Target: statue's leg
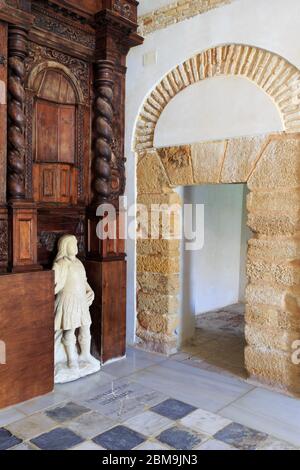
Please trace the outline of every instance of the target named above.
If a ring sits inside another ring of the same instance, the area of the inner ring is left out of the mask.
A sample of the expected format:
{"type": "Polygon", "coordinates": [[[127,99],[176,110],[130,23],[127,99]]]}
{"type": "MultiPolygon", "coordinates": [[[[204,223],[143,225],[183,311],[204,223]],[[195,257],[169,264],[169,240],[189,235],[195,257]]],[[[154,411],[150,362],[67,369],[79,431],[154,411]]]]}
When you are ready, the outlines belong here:
{"type": "Polygon", "coordinates": [[[65,347],[67,355],[68,361],[68,366],[71,368],[78,368],[78,356],[76,346],[76,341],[75,330],[65,330],[63,334],[63,343],[65,347]]]}
{"type": "Polygon", "coordinates": [[[80,358],[81,361],[86,362],[97,365],[99,365],[99,361],[96,360],[91,354],[91,339],[90,328],[89,324],[84,326],[80,327],[78,339],[81,351],[80,358]]]}

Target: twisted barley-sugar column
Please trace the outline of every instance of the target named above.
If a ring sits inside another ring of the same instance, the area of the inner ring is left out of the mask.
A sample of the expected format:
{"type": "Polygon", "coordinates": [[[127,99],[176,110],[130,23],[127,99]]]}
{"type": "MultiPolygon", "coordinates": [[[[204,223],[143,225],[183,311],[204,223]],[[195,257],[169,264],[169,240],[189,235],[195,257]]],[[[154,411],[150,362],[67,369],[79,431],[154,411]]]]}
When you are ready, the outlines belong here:
{"type": "Polygon", "coordinates": [[[25,198],[25,115],[24,111],[25,103],[25,93],[24,86],[25,72],[24,61],[27,55],[28,33],[26,29],[22,27],[10,26],[8,38],[9,55],[8,66],[9,71],[8,82],[8,163],[7,190],[9,199],[21,199],[25,198]]]}
{"type": "Polygon", "coordinates": [[[111,167],[113,132],[113,84],[114,62],[107,60],[100,60],[95,63],[95,108],[94,131],[95,135],[94,150],[94,159],[93,164],[94,172],[93,187],[94,195],[93,202],[99,204],[109,200],[111,193],[111,167]]]}

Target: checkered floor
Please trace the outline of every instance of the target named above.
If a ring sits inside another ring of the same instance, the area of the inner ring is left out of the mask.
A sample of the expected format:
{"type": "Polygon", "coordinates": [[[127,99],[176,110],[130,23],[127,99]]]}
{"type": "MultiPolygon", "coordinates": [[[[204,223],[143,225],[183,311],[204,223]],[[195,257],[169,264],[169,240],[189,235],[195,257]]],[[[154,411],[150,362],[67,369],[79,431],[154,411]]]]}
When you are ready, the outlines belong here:
{"type": "Polygon", "coordinates": [[[285,449],[294,449],[291,445],[277,440],[266,434],[231,421],[217,414],[206,411],[179,400],[163,396],[159,393],[133,382],[120,379],[109,385],[104,387],[96,393],[83,393],[78,401],[65,402],[34,414],[0,429],[0,449],[27,450],[129,450],[133,449],[146,450],[188,449],[211,450],[248,450],[276,448],[285,449]]]}
{"type": "Polygon", "coordinates": [[[0,449],[25,450],[53,449],[88,450],[164,450],[173,449],[226,450],[243,449],[286,450],[300,448],[300,400],[259,387],[247,380],[243,366],[244,334],[244,306],[235,305],[198,317],[195,339],[185,349],[169,358],[161,355],[148,353],[135,348],[127,348],[127,358],[102,367],[100,372],[72,383],[56,386],[54,393],[0,411],[0,449]]]}

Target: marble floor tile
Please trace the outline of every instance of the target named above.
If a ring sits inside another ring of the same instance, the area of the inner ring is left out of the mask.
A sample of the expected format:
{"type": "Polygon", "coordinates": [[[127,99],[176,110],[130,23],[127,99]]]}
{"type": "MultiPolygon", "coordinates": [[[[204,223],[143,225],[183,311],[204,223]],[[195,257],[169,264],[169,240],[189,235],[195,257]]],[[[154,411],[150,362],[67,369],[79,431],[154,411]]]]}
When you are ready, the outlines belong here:
{"type": "Polygon", "coordinates": [[[201,409],[198,409],[179,421],[184,426],[198,432],[203,432],[210,435],[213,435],[231,423],[231,421],[223,417],[218,415],[201,409]]]}
{"type": "Polygon", "coordinates": [[[98,445],[91,441],[86,441],[68,450],[75,451],[96,451],[105,450],[104,448],[98,445]]]}
{"type": "Polygon", "coordinates": [[[158,363],[164,362],[167,358],[165,356],[156,354],[152,354],[138,349],[128,348],[126,358],[120,360],[103,366],[102,370],[112,376],[117,377],[124,377],[129,375],[139,370],[141,370],[158,363]]]}
{"type": "Polygon", "coordinates": [[[10,450],[14,450],[12,451],[18,450],[23,451],[38,450],[35,446],[27,442],[22,442],[24,443],[19,444],[16,446],[9,449],[10,450]]]}
{"type": "Polygon", "coordinates": [[[37,412],[42,411],[49,407],[56,405],[65,401],[66,399],[65,395],[57,391],[48,394],[22,403],[16,406],[16,409],[26,415],[30,415],[37,412]]]}
{"type": "Polygon", "coordinates": [[[100,388],[96,394],[87,397],[81,402],[87,407],[99,412],[104,415],[118,421],[124,421],[140,413],[145,410],[145,407],[150,407],[164,400],[166,396],[158,391],[153,390],[142,385],[125,379],[117,379],[113,383],[108,386],[100,388]]]}
{"type": "Polygon", "coordinates": [[[90,409],[76,403],[72,402],[66,403],[53,408],[45,410],[45,413],[48,417],[57,422],[60,423],[71,420],[80,416],[85,413],[89,413],[90,409]]]}
{"type": "Polygon", "coordinates": [[[91,375],[69,383],[63,384],[55,384],[55,391],[64,394],[68,400],[72,399],[72,398],[76,399],[83,394],[94,393],[92,392],[99,389],[99,388],[111,383],[115,378],[102,370],[101,371],[91,375]]]}
{"type": "Polygon", "coordinates": [[[219,414],[232,420],[242,424],[256,429],[271,435],[280,440],[288,442],[297,447],[300,447],[300,400],[295,398],[291,398],[275,392],[260,388],[256,388],[238,400],[221,410],[219,414]]]}
{"type": "Polygon", "coordinates": [[[136,447],[146,440],[144,436],[124,426],[119,425],[97,436],[92,441],[108,450],[130,450],[136,447]]]}
{"type": "Polygon", "coordinates": [[[257,450],[298,450],[297,448],[283,441],[278,440],[270,436],[269,436],[266,440],[262,445],[258,446],[257,450]]]}
{"type": "Polygon", "coordinates": [[[13,434],[6,429],[2,428],[0,428],[0,450],[6,450],[11,448],[21,443],[23,441],[22,440],[13,435],[13,434]]]}
{"type": "Polygon", "coordinates": [[[265,442],[268,437],[268,435],[242,425],[236,423],[232,423],[227,426],[215,434],[215,439],[222,441],[228,444],[243,450],[255,450],[265,442]]]}
{"type": "Polygon", "coordinates": [[[45,432],[50,430],[56,426],[56,422],[51,419],[42,412],[40,412],[27,417],[10,425],[6,426],[9,431],[16,436],[24,440],[28,440],[45,432]]]}
{"type": "Polygon", "coordinates": [[[168,446],[163,444],[156,441],[151,441],[149,440],[136,447],[135,448],[134,450],[142,450],[146,451],[147,450],[151,450],[155,451],[156,450],[160,451],[164,450],[168,450],[172,449],[168,446]]]}
{"type": "Polygon", "coordinates": [[[234,447],[221,441],[219,441],[215,439],[210,439],[205,442],[194,448],[194,450],[199,450],[199,451],[203,450],[209,451],[228,450],[239,450],[234,447]]]}
{"type": "Polygon", "coordinates": [[[222,376],[216,373],[192,367],[184,363],[173,361],[168,362],[154,366],[139,372],[134,375],[134,380],[145,386],[149,387],[167,395],[192,405],[210,411],[215,412],[237,399],[255,387],[230,377],[222,376]]]}
{"type": "Polygon", "coordinates": [[[178,420],[186,416],[197,409],[195,407],[188,404],[175,399],[170,398],[151,408],[151,412],[152,411],[172,420],[178,420]]]}
{"type": "Polygon", "coordinates": [[[13,407],[11,408],[7,408],[0,411],[0,427],[5,426],[12,423],[16,421],[18,421],[26,416],[27,415],[13,407]]]}
{"type": "Polygon", "coordinates": [[[31,440],[34,445],[43,450],[66,450],[71,448],[83,442],[82,438],[74,433],[70,430],[66,428],[56,428],[51,431],[43,434],[31,440]]]}
{"type": "Polygon", "coordinates": [[[88,440],[115,426],[117,422],[106,416],[104,416],[94,410],[81,416],[75,419],[68,423],[67,427],[77,434],[88,440]]]}
{"type": "Polygon", "coordinates": [[[172,426],[173,422],[169,419],[163,416],[158,415],[158,414],[151,411],[146,411],[126,421],[124,425],[144,435],[149,437],[157,434],[167,428],[172,426]]]}
{"type": "Polygon", "coordinates": [[[166,444],[173,448],[177,450],[191,450],[202,442],[200,435],[193,432],[193,431],[176,426],[164,430],[160,435],[155,438],[164,444],[166,444]]]}

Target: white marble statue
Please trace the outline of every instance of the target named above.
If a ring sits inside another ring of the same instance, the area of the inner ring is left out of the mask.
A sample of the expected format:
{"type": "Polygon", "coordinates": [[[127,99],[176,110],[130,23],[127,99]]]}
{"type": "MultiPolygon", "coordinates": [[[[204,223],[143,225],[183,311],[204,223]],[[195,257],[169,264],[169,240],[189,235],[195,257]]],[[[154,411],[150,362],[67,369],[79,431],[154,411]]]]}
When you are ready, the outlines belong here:
{"type": "Polygon", "coordinates": [[[100,368],[100,362],[95,359],[91,354],[91,336],[90,332],[91,320],[89,309],[94,299],[94,293],[87,281],[85,269],[80,260],[76,257],[78,250],[76,237],[72,235],[64,235],[59,239],[58,246],[58,252],[53,265],[55,277],[55,383],[62,383],[72,381],[84,376],[97,372],[100,368]],[[79,329],[78,340],[78,345],[76,335],[77,329],[79,329]]]}

